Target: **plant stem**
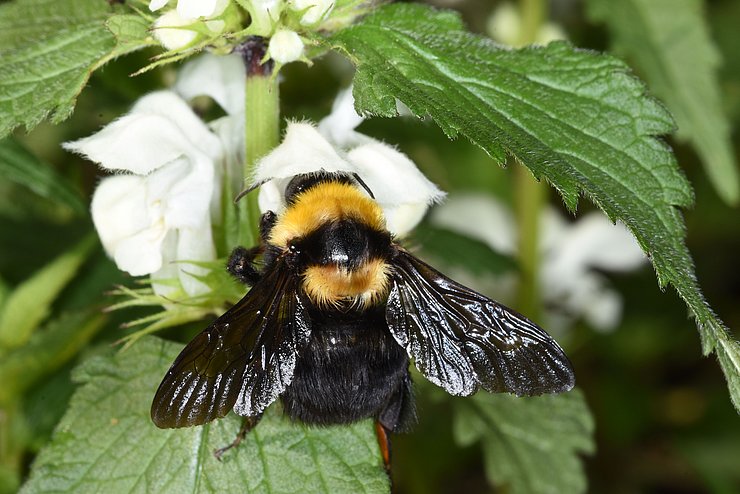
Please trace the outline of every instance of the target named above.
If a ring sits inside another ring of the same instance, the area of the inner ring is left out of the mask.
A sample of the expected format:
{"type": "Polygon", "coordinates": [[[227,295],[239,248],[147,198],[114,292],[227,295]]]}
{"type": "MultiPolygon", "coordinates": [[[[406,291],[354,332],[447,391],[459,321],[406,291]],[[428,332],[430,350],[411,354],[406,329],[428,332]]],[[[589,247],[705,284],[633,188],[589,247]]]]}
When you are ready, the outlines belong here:
{"type": "MultiPolygon", "coordinates": [[[[244,178],[249,181],[253,175],[257,161],[278,145],[279,139],[280,116],[279,109],[279,88],[277,78],[273,71],[273,64],[271,60],[261,63],[266,51],[266,44],[261,37],[252,37],[238,49],[244,60],[247,74],[246,83],[245,114],[245,151],[244,178]]],[[[242,245],[256,245],[259,240],[258,234],[260,215],[257,200],[257,193],[253,192],[242,199],[240,215],[248,226],[242,237],[242,245]]]]}
{"type": "Polygon", "coordinates": [[[539,235],[541,211],[546,201],[547,190],[543,184],[537,182],[527,168],[523,166],[516,166],[514,179],[516,196],[515,202],[517,222],[519,227],[519,234],[517,256],[520,272],[520,278],[517,296],[517,309],[535,321],[539,316],[541,309],[540,281],[538,273],[541,260],[539,245],[539,235]]]}
{"type": "MultiPolygon", "coordinates": [[[[520,279],[517,296],[517,308],[533,320],[538,320],[541,312],[541,299],[539,273],[541,258],[539,247],[540,241],[540,217],[547,198],[547,189],[545,185],[537,182],[526,167],[520,165],[515,168],[514,180],[516,217],[519,227],[519,234],[517,258],[520,270],[520,279]]],[[[522,27],[519,42],[523,45],[530,44],[535,41],[539,30],[544,18],[546,5],[544,0],[520,0],[522,19],[522,27]]]]}

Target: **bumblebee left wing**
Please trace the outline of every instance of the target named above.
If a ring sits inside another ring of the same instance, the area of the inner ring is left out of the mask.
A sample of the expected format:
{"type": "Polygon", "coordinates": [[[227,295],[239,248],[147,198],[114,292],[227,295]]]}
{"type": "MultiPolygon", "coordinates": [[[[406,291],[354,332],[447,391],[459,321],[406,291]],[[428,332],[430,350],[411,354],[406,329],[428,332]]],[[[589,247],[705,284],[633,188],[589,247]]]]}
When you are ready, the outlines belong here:
{"type": "Polygon", "coordinates": [[[298,353],[308,341],[310,334],[310,321],[299,291],[297,278],[290,273],[284,261],[278,260],[276,265],[236,304],[191,341],[182,351],[166,374],[157,391],[152,404],[151,418],[158,427],[169,428],[199,425],[224,416],[231,410],[242,416],[257,416],[283,392],[292,379],[298,353]]]}
{"type": "Polygon", "coordinates": [[[541,328],[516,312],[446,277],[430,266],[400,248],[392,264],[391,287],[387,303],[386,318],[390,331],[401,346],[405,348],[419,370],[427,379],[454,395],[470,395],[480,387],[492,392],[510,392],[520,396],[562,392],[574,387],[574,375],[569,361],[560,346],[541,328]]]}

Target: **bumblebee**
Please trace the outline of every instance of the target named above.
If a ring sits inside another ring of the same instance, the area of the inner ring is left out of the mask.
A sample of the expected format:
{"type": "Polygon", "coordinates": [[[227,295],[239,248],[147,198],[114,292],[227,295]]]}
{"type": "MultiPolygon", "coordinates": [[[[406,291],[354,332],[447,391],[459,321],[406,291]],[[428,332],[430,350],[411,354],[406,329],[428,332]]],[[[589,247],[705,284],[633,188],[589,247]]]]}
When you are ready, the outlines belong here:
{"type": "Polygon", "coordinates": [[[468,396],[480,389],[526,396],[567,391],[575,385],[572,366],[561,348],[544,330],[518,313],[450,279],[403,248],[386,228],[381,208],[358,175],[323,171],[294,176],[285,189],[286,209],[279,215],[269,211],[261,217],[261,244],[251,249],[237,248],[231,255],[227,268],[238,279],[252,287],[245,296],[197,336],[181,352],[162,381],[152,402],[151,417],[159,428],[200,425],[233,412],[256,423],[264,410],[279,397],[288,417],[313,425],[343,424],[373,417],[387,432],[407,431],[416,421],[410,360],[424,377],[453,395],[468,396]],[[261,255],[262,268],[255,262],[261,255]]]}

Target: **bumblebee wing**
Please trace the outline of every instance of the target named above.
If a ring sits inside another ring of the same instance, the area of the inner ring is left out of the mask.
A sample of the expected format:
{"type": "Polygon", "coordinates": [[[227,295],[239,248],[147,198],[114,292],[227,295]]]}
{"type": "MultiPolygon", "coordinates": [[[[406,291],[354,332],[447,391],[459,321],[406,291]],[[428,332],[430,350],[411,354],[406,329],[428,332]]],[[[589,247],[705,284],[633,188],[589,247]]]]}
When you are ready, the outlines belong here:
{"type": "Polygon", "coordinates": [[[395,339],[405,348],[420,372],[429,380],[454,395],[468,395],[474,393],[479,386],[491,392],[510,392],[520,396],[559,392],[571,389],[574,385],[574,376],[570,362],[560,347],[545,331],[518,313],[446,277],[430,266],[401,249],[395,260],[386,312],[388,326],[395,339]]]}
{"type": "Polygon", "coordinates": [[[233,408],[238,415],[256,416],[277,398],[291,381],[298,354],[310,337],[310,321],[297,286],[298,281],[281,261],[272,269],[236,304],[191,341],[183,350],[172,365],[158,388],[152,404],[151,415],[153,421],[158,427],[165,428],[199,425],[224,416],[233,408]]]}

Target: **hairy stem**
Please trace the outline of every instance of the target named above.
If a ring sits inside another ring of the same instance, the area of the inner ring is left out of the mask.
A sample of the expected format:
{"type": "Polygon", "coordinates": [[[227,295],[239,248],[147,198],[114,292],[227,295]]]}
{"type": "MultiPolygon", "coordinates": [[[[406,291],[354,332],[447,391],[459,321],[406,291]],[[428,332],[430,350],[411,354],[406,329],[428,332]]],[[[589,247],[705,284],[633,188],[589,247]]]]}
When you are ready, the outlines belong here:
{"type": "MultiPolygon", "coordinates": [[[[545,185],[536,181],[529,170],[523,166],[516,166],[514,179],[516,216],[519,228],[519,238],[517,256],[521,274],[517,295],[517,308],[533,320],[538,320],[541,312],[541,299],[539,273],[541,259],[539,247],[540,239],[539,234],[541,212],[546,202],[547,196],[547,189],[545,185]]],[[[546,8],[545,0],[520,0],[522,23],[519,43],[525,45],[534,42],[544,19],[546,8]]]]}
{"type": "MultiPolygon", "coordinates": [[[[272,60],[262,63],[266,50],[266,44],[262,37],[252,37],[238,49],[244,60],[247,73],[245,107],[245,149],[244,178],[248,181],[253,176],[257,161],[275,147],[279,141],[280,116],[279,111],[279,90],[277,78],[273,71],[272,60]]],[[[242,245],[254,245],[258,243],[258,234],[260,213],[257,202],[257,193],[256,191],[243,198],[240,204],[240,216],[248,226],[242,236],[242,245]]]]}

